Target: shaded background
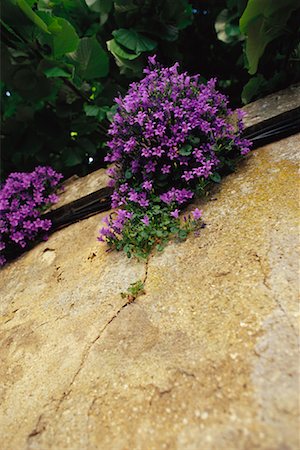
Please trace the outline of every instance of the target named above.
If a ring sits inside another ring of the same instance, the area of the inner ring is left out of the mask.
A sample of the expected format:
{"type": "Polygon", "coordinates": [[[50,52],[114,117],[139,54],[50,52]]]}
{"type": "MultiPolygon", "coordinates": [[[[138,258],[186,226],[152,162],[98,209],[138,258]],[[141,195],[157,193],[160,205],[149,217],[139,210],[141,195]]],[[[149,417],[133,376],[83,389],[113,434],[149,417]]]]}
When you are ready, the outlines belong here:
{"type": "Polygon", "coordinates": [[[182,68],[192,74],[200,73],[204,80],[217,76],[220,90],[228,94],[232,108],[240,106],[298,81],[300,77],[299,62],[299,30],[300,8],[296,0],[278,0],[274,2],[262,2],[258,0],[189,1],[185,0],[54,0],[2,0],[1,5],[1,177],[3,181],[11,171],[31,171],[37,165],[51,165],[67,177],[73,174],[83,175],[104,165],[107,130],[114,111],[113,99],[119,93],[124,94],[130,82],[140,79],[148,56],[156,53],[160,62],[167,65],[179,61],[182,68]]]}

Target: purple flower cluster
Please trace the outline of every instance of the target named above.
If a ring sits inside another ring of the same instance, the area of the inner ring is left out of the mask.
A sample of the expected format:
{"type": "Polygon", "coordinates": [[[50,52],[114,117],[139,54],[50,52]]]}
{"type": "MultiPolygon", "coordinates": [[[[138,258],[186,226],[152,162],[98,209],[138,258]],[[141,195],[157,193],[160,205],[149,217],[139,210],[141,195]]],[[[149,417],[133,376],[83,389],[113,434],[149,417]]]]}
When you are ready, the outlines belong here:
{"type": "Polygon", "coordinates": [[[58,198],[55,192],[62,177],[62,174],[56,172],[50,167],[44,167],[38,166],[32,173],[14,173],[10,174],[0,191],[0,266],[6,262],[5,254],[9,246],[16,245],[23,249],[28,242],[33,240],[43,232],[48,231],[52,225],[50,220],[40,218],[41,212],[51,205],[57,202],[58,198]]]}
{"type": "Polygon", "coordinates": [[[100,235],[97,239],[101,242],[104,242],[104,237],[106,240],[113,239],[116,235],[120,235],[126,222],[133,217],[132,213],[123,209],[118,209],[114,215],[113,222],[111,215],[106,216],[103,220],[104,223],[109,226],[111,225],[111,228],[109,228],[103,227],[100,231],[100,235]]]}
{"type": "Polygon", "coordinates": [[[147,209],[155,197],[174,207],[181,207],[193,197],[199,183],[209,178],[218,168],[228,153],[237,155],[244,155],[250,150],[250,142],[240,137],[243,127],[241,111],[233,112],[228,106],[228,99],[216,90],[216,79],[211,79],[206,85],[200,82],[199,75],[193,76],[178,72],[178,63],[167,69],[156,63],[155,56],[149,58],[149,66],[144,70],[145,76],[140,82],[132,83],[125,97],[115,99],[118,106],[113,122],[109,130],[110,139],[108,143],[109,151],[105,161],[113,164],[113,169],[110,170],[111,184],[114,188],[111,206],[132,209],[132,204],[147,209]]]}
{"type": "Polygon", "coordinates": [[[169,204],[174,203],[174,202],[180,205],[185,203],[192,198],[193,198],[194,193],[186,189],[178,189],[172,188],[167,192],[165,193],[160,195],[160,198],[164,203],[169,204]]]}

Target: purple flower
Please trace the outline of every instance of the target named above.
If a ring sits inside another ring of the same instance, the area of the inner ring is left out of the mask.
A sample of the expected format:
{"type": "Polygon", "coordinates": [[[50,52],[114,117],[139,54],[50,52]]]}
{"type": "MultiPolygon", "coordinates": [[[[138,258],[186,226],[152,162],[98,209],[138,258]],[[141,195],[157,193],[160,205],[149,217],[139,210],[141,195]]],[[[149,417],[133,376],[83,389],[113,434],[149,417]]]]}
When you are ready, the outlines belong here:
{"type": "MultiPolygon", "coordinates": [[[[156,60],[156,56],[152,56],[148,59],[149,65],[144,71],[145,77],[141,80],[130,84],[127,94],[116,99],[116,113],[109,129],[108,154],[105,160],[114,164],[116,170],[112,176],[115,183],[111,207],[141,213],[143,224],[148,212],[144,208],[160,207],[170,211],[171,217],[178,218],[180,209],[194,198],[197,185],[201,184],[218,169],[222,160],[228,157],[229,152],[242,155],[246,154],[250,148],[250,142],[242,138],[241,133],[243,126],[241,112],[234,113],[228,106],[228,98],[216,90],[216,79],[211,79],[205,84],[201,82],[199,75],[191,76],[186,73],[180,73],[178,62],[171,67],[162,67],[156,60]]],[[[117,218],[109,220],[109,242],[118,243],[127,230],[125,219],[117,214],[117,218]]],[[[193,213],[193,220],[199,220],[202,212],[196,208],[193,213]]],[[[11,217],[13,221],[17,218],[11,217]]]]}
{"type": "Polygon", "coordinates": [[[134,202],[138,202],[139,200],[139,194],[135,191],[133,190],[129,193],[128,198],[129,200],[134,202]]]}
{"type": "Polygon", "coordinates": [[[152,55],[154,56],[150,56],[148,59],[149,65],[153,65],[153,67],[156,63],[156,55],[152,55]]]}
{"type": "Polygon", "coordinates": [[[171,165],[167,165],[165,164],[163,165],[161,170],[163,174],[167,174],[170,173],[171,169],[171,165]]]}
{"type": "Polygon", "coordinates": [[[177,209],[176,209],[170,213],[171,216],[177,219],[179,216],[180,211],[177,209]]]}
{"type": "Polygon", "coordinates": [[[143,182],[142,186],[145,190],[150,191],[152,189],[153,183],[152,181],[144,181],[144,184],[143,182]]]}
{"type": "Polygon", "coordinates": [[[195,208],[192,212],[192,213],[194,220],[198,220],[202,217],[203,211],[198,209],[199,208],[195,208]]]}
{"type": "MultiPolygon", "coordinates": [[[[59,200],[55,192],[62,177],[62,175],[56,172],[50,167],[37,166],[33,172],[29,173],[11,173],[0,190],[0,202],[1,216],[0,227],[2,247],[0,250],[2,253],[9,249],[13,244],[23,248],[31,241],[38,237],[43,238],[51,226],[51,221],[40,218],[42,211],[59,200]]],[[[0,254],[0,260],[5,262],[6,258],[4,254],[0,254]]]]}
{"type": "Polygon", "coordinates": [[[147,226],[149,225],[149,218],[146,214],[141,221],[142,222],[147,226]]]}
{"type": "Polygon", "coordinates": [[[145,165],[145,169],[146,173],[154,172],[155,171],[156,163],[157,162],[150,161],[145,165]]]}

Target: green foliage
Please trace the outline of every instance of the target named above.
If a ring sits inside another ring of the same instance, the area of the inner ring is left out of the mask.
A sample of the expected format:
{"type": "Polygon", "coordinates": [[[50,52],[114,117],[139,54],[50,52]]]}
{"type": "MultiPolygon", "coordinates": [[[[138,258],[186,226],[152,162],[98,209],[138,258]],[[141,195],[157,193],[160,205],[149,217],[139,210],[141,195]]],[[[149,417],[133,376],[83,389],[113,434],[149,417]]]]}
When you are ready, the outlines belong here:
{"type": "Polygon", "coordinates": [[[221,11],[217,17],[215,25],[218,39],[233,49],[240,47],[244,52],[237,61],[238,66],[246,69],[252,77],[244,84],[241,96],[243,104],[298,81],[300,77],[299,52],[299,46],[300,36],[299,31],[300,9],[299,3],[295,0],[280,0],[276,1],[266,0],[227,0],[227,8],[221,11]]]}
{"type": "MultiPolygon", "coordinates": [[[[132,219],[126,223],[122,231],[122,235],[118,240],[114,239],[110,240],[113,246],[117,251],[123,250],[129,258],[133,256],[144,261],[150,255],[152,251],[162,252],[170,240],[174,240],[178,242],[186,240],[187,236],[193,231],[199,230],[202,226],[202,221],[194,220],[192,215],[184,216],[182,220],[171,216],[172,207],[163,204],[158,197],[152,199],[151,205],[146,212],[141,209],[134,207],[128,209],[132,214],[132,219]]],[[[106,242],[110,242],[109,237],[106,242]]]]}
{"type": "Polygon", "coordinates": [[[128,49],[133,51],[137,54],[141,52],[147,51],[151,51],[155,49],[158,43],[147,37],[142,35],[135,30],[131,29],[128,30],[124,29],[120,29],[116,30],[112,33],[115,39],[118,44],[122,45],[128,49]]]}
{"type": "Polygon", "coordinates": [[[258,63],[265,50],[267,45],[277,37],[285,33],[287,22],[293,12],[300,8],[299,3],[294,0],[277,0],[275,1],[249,0],[247,6],[240,19],[240,31],[247,36],[246,45],[246,54],[249,65],[249,73],[253,75],[257,72],[258,63]]]}
{"type": "Polygon", "coordinates": [[[183,60],[185,68],[191,73],[200,72],[203,78],[218,77],[220,88],[229,95],[234,106],[239,106],[241,96],[244,104],[300,80],[300,37],[299,32],[300,8],[297,0],[226,0],[222,2],[206,1],[193,8],[187,0],[1,0],[1,120],[2,154],[1,177],[5,178],[11,171],[31,170],[38,164],[49,164],[67,176],[74,173],[83,174],[103,165],[107,129],[114,112],[113,99],[118,93],[124,93],[131,81],[140,78],[147,56],[154,51],[166,65],[183,60]]]}
{"type": "Polygon", "coordinates": [[[127,298],[128,302],[132,302],[138,297],[145,294],[144,283],[140,280],[139,280],[135,282],[130,284],[130,285],[126,292],[122,292],[121,295],[122,298],[127,298]]]}
{"type": "Polygon", "coordinates": [[[164,43],[177,40],[179,31],[191,23],[192,15],[188,0],[148,0],[141,2],[137,0],[126,1],[120,0],[3,0],[1,6],[1,97],[2,153],[1,178],[5,178],[13,170],[32,170],[36,164],[49,164],[67,176],[75,172],[81,175],[104,164],[106,133],[115,108],[112,103],[118,92],[124,92],[132,78],[141,76],[145,58],[155,49],[168,58],[168,50],[164,48],[164,43]]]}
{"type": "Polygon", "coordinates": [[[91,37],[85,37],[81,39],[76,51],[70,55],[72,59],[75,63],[75,74],[80,77],[84,80],[91,80],[107,76],[109,68],[109,61],[107,53],[103,49],[95,36],[91,37]]]}

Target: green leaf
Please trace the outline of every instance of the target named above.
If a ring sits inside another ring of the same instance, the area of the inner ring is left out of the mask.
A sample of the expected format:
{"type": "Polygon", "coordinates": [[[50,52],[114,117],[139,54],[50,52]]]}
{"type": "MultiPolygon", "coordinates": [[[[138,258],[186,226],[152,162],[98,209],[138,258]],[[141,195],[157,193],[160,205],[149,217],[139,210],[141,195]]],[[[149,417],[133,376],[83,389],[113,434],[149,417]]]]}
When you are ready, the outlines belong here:
{"type": "Polygon", "coordinates": [[[240,20],[240,31],[247,35],[246,48],[246,54],[249,65],[249,73],[254,74],[256,73],[259,61],[264,52],[267,45],[285,31],[286,24],[292,12],[300,7],[294,0],[279,0],[273,1],[249,0],[246,8],[240,20]]]}
{"type": "Polygon", "coordinates": [[[73,26],[65,19],[61,18],[57,18],[56,21],[61,28],[58,32],[58,27],[56,32],[53,31],[53,42],[52,46],[54,55],[57,58],[62,56],[66,53],[74,52],[77,48],[79,43],[79,37],[76,32],[73,26]]]}
{"type": "Polygon", "coordinates": [[[55,58],[59,58],[64,55],[68,53],[73,52],[77,49],[79,42],[79,37],[70,22],[63,18],[53,16],[49,13],[40,10],[37,14],[47,24],[49,32],[51,29],[51,34],[39,36],[39,40],[42,45],[46,44],[50,46],[52,50],[52,53],[55,58]]]}
{"type": "Polygon", "coordinates": [[[44,70],[44,74],[45,74],[47,78],[54,78],[58,77],[71,78],[71,74],[59,67],[51,67],[44,70]]]}
{"type": "Polygon", "coordinates": [[[219,173],[216,172],[214,173],[210,176],[210,179],[216,183],[220,183],[221,181],[221,175],[220,177],[219,173]]]}
{"type": "Polygon", "coordinates": [[[192,136],[192,134],[189,138],[189,140],[191,143],[196,145],[200,143],[200,138],[196,136],[192,136]]]}
{"type": "Polygon", "coordinates": [[[31,7],[26,0],[16,0],[16,3],[22,11],[28,18],[30,20],[43,31],[46,33],[50,34],[47,25],[31,8],[31,7]]]}
{"type": "Polygon", "coordinates": [[[117,105],[113,105],[113,106],[109,108],[109,109],[106,113],[106,115],[107,119],[111,122],[113,122],[113,118],[116,113],[117,107],[117,105]]]}
{"type": "Polygon", "coordinates": [[[183,156],[189,156],[191,154],[193,147],[189,144],[188,144],[184,146],[179,150],[179,154],[183,156]]]}
{"type": "Polygon", "coordinates": [[[230,13],[228,9],[223,9],[219,14],[216,19],[215,25],[215,29],[219,40],[220,40],[226,43],[231,43],[238,40],[242,39],[241,33],[239,27],[233,24],[234,18],[235,20],[237,16],[236,12],[235,14],[230,13]]]}
{"type": "Polygon", "coordinates": [[[81,39],[78,47],[76,51],[71,56],[73,60],[77,63],[77,67],[78,73],[83,79],[90,80],[95,78],[107,76],[109,67],[109,62],[107,53],[103,49],[98,41],[95,36],[91,37],[86,37],[81,39]]]}
{"type": "Polygon", "coordinates": [[[109,13],[111,11],[113,3],[113,0],[85,0],[85,2],[90,9],[91,11],[100,13],[105,14],[109,13]]]}
{"type": "Polygon", "coordinates": [[[155,49],[157,45],[157,43],[151,39],[139,33],[133,29],[119,29],[112,32],[116,42],[133,51],[136,53],[146,51],[151,51],[155,49]]]}
{"type": "Polygon", "coordinates": [[[51,22],[49,26],[48,24],[48,29],[51,33],[52,34],[56,34],[62,31],[62,26],[60,25],[59,24],[57,19],[55,18],[53,18],[52,24],[51,22]]]}
{"type": "Polygon", "coordinates": [[[299,4],[294,0],[279,0],[273,1],[267,0],[248,0],[247,5],[240,19],[239,25],[240,25],[241,32],[247,34],[248,27],[252,21],[262,15],[267,19],[272,17],[272,15],[280,10],[284,13],[285,12],[295,10],[299,8],[299,4]]]}
{"type": "Polygon", "coordinates": [[[67,148],[63,153],[62,158],[62,159],[64,163],[67,167],[72,167],[77,165],[81,163],[83,159],[83,158],[80,152],[76,149],[67,148]]]}
{"type": "Polygon", "coordinates": [[[99,107],[97,105],[85,104],[84,105],[84,110],[87,116],[91,117],[95,117],[97,116],[99,111],[99,107]]]}
{"type": "Polygon", "coordinates": [[[131,170],[129,169],[128,168],[125,172],[125,178],[128,179],[132,178],[133,175],[131,170]]]}
{"type": "Polygon", "coordinates": [[[178,238],[182,240],[185,240],[187,238],[188,232],[186,230],[180,229],[178,233],[178,238]]]}
{"type": "Polygon", "coordinates": [[[250,79],[244,87],[241,96],[243,103],[246,104],[250,102],[251,100],[259,95],[263,89],[265,89],[268,84],[267,80],[260,74],[256,76],[251,78],[250,79]]]}
{"type": "Polygon", "coordinates": [[[111,39],[113,40],[107,41],[107,47],[110,52],[118,59],[120,58],[126,60],[133,60],[139,57],[141,53],[135,54],[129,53],[122,49],[120,45],[117,43],[115,39],[111,39]]]}

